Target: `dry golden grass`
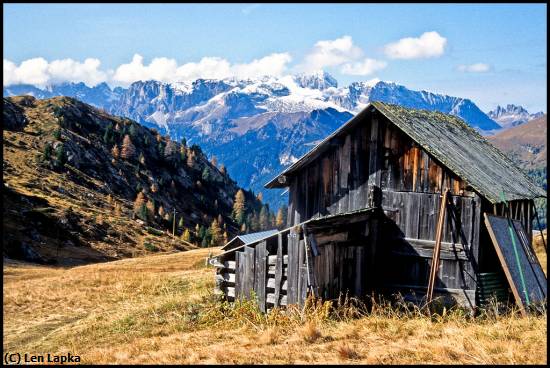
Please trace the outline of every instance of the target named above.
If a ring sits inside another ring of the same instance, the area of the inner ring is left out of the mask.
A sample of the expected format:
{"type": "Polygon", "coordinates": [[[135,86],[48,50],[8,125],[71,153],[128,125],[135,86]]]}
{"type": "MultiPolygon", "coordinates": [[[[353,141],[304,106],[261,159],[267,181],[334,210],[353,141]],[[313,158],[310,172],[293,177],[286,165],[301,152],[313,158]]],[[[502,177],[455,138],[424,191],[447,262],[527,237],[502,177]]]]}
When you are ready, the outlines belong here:
{"type": "Polygon", "coordinates": [[[106,263],[68,268],[54,268],[9,261],[4,263],[4,352],[55,353],[70,352],[81,356],[84,363],[220,364],[303,363],[365,364],[460,363],[483,364],[511,364],[524,363],[543,364],[547,363],[546,314],[522,318],[517,315],[497,315],[473,319],[452,311],[434,319],[415,312],[409,315],[392,311],[382,306],[366,315],[349,303],[343,308],[331,308],[330,303],[310,302],[305,309],[274,310],[266,316],[258,312],[253,302],[230,304],[215,301],[211,294],[214,285],[213,268],[205,266],[204,259],[212,249],[201,249],[182,253],[155,255],[106,263]]]}

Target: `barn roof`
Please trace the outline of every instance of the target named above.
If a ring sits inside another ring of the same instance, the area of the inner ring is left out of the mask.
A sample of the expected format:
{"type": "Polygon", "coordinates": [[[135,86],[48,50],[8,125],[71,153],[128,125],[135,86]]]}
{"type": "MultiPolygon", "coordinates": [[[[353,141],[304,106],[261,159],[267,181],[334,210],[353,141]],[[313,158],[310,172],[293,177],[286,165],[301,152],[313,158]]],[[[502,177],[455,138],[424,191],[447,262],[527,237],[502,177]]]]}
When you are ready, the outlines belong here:
{"type": "Polygon", "coordinates": [[[236,246],[249,244],[268,237],[277,233],[278,232],[277,228],[272,230],[270,230],[252,233],[240,235],[235,236],[235,237],[221,248],[224,249],[230,248],[230,245],[234,243],[236,240],[240,240],[240,243],[236,246]]]}
{"type": "Polygon", "coordinates": [[[292,174],[312,161],[330,147],[330,141],[341,135],[361,121],[368,114],[376,110],[387,118],[445,166],[471,185],[474,190],[493,203],[501,202],[501,192],[506,200],[529,199],[542,196],[546,196],[546,192],[535,184],[507,157],[484,138],[475,130],[458,117],[434,111],[405,108],[401,106],[379,102],[371,102],[367,107],[326,138],[310,151],[264,186],[268,188],[284,187],[288,185],[288,181],[284,182],[284,177],[292,174]]]}

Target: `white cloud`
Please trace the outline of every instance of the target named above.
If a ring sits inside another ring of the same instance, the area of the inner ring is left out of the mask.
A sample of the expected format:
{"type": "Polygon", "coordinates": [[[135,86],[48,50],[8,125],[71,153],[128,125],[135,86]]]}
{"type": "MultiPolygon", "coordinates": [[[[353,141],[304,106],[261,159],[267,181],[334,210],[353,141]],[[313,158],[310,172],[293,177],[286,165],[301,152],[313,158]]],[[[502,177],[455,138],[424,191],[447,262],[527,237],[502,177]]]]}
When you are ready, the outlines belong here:
{"type": "Polygon", "coordinates": [[[289,53],[275,53],[259,59],[256,59],[247,64],[238,64],[232,67],[235,76],[245,79],[248,78],[260,77],[265,75],[282,76],[286,71],[288,63],[293,59],[289,53]]]}
{"type": "Polygon", "coordinates": [[[340,70],[342,74],[353,75],[366,76],[371,74],[379,70],[383,69],[387,66],[387,62],[368,58],[362,60],[364,61],[343,64],[340,70]]]}
{"type": "Polygon", "coordinates": [[[41,57],[25,60],[18,65],[7,59],[3,60],[4,87],[15,84],[30,84],[42,88],[48,85],[58,84],[64,82],[83,82],[89,86],[94,86],[104,81],[114,85],[127,86],[135,81],[144,80],[156,80],[167,83],[201,78],[208,79],[221,79],[231,77],[245,79],[259,77],[266,75],[279,76],[283,75],[292,59],[289,53],[274,53],[267,56],[244,63],[232,64],[225,59],[217,57],[205,57],[196,62],[190,62],[179,65],[175,59],[163,57],[154,58],[149,64],[144,64],[144,59],[140,54],[135,54],[129,63],[121,64],[113,71],[105,71],[100,69],[101,64],[100,60],[93,58],[88,58],[81,62],[70,59],[54,60],[50,62],[41,57]]]}
{"type": "Polygon", "coordinates": [[[94,86],[102,82],[107,80],[107,73],[100,70],[100,60],[92,58],[86,59],[83,63],[70,59],[55,60],[50,62],[40,57],[23,61],[19,66],[7,59],[3,59],[4,86],[21,83],[34,85],[39,87],[43,87],[49,84],[55,84],[65,82],[83,82],[90,86],[94,86]]]}
{"type": "Polygon", "coordinates": [[[363,51],[358,47],[354,45],[351,36],[346,36],[333,40],[326,40],[318,41],[310,52],[306,56],[303,63],[296,69],[307,72],[320,70],[326,67],[336,66],[359,59],[363,55],[363,51]]]}
{"type": "Polygon", "coordinates": [[[491,66],[489,64],[483,63],[473,63],[475,64],[465,65],[458,65],[457,70],[463,72],[478,73],[482,73],[487,72],[491,70],[491,66]]]}
{"type": "Polygon", "coordinates": [[[395,59],[406,59],[427,58],[438,57],[444,54],[447,39],[436,32],[424,32],[420,37],[416,38],[411,37],[403,38],[396,42],[388,44],[384,47],[385,54],[390,58],[395,59]]]}
{"type": "Polygon", "coordinates": [[[288,53],[275,53],[259,59],[255,59],[248,63],[232,64],[225,59],[216,57],[204,57],[198,62],[190,62],[178,66],[176,59],[160,58],[153,59],[149,65],[144,65],[142,56],[138,54],[135,55],[130,63],[120,65],[116,70],[113,76],[113,82],[123,85],[127,85],[139,80],[148,80],[152,79],[164,82],[174,82],[186,80],[194,80],[199,78],[210,79],[221,79],[231,77],[236,77],[242,79],[260,77],[266,75],[280,76],[286,71],[287,65],[292,59],[288,53]]]}

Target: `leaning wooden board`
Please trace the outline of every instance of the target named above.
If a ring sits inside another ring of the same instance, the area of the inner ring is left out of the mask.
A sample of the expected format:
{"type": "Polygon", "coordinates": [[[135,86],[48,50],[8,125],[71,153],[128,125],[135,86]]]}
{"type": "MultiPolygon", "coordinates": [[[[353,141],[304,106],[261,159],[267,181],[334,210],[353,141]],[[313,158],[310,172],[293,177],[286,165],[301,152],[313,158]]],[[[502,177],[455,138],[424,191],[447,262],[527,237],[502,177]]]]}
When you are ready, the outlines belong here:
{"type": "Polygon", "coordinates": [[[525,315],[525,307],[530,304],[544,301],[547,295],[547,280],[538,260],[532,249],[528,240],[529,238],[520,222],[516,220],[512,220],[513,227],[510,233],[509,220],[505,217],[496,216],[485,213],[485,222],[499,258],[517,303],[525,315]],[[513,235],[515,242],[515,250],[512,239],[513,235]]]}

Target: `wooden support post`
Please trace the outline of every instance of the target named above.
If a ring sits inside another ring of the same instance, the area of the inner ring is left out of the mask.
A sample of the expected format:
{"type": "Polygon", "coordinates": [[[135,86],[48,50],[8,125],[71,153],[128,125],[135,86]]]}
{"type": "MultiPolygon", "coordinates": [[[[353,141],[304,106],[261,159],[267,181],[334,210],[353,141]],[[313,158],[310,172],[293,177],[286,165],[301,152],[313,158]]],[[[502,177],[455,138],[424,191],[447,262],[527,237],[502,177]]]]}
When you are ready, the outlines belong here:
{"type": "Polygon", "coordinates": [[[305,257],[307,272],[307,288],[314,296],[318,296],[316,291],[313,268],[314,266],[313,262],[313,258],[308,237],[306,225],[303,225],[302,227],[304,239],[305,253],[305,257]]]}
{"type": "Polygon", "coordinates": [[[428,305],[432,302],[433,296],[433,292],[434,288],[439,267],[439,262],[441,246],[441,242],[443,230],[443,226],[447,201],[447,196],[450,190],[447,188],[444,193],[442,198],[436,231],[435,245],[434,248],[428,286],[426,296],[426,302],[428,305]]]}

